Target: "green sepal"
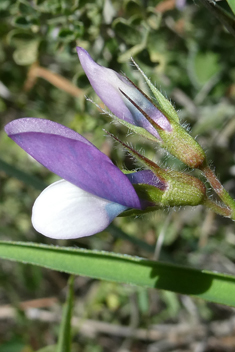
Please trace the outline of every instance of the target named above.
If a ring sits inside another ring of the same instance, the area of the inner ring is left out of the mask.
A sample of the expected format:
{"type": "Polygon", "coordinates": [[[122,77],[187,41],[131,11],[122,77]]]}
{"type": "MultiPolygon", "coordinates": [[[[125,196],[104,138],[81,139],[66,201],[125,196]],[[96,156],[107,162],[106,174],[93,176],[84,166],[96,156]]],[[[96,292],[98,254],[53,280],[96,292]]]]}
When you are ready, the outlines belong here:
{"type": "Polygon", "coordinates": [[[144,78],[147,84],[156,98],[156,104],[158,108],[166,117],[169,121],[173,130],[167,131],[162,128],[148,116],[145,116],[147,119],[157,131],[161,139],[161,146],[188,166],[192,168],[199,168],[205,163],[206,159],[205,153],[199,144],[195,140],[180,124],[178,116],[176,111],[170,101],[161,94],[159,90],[155,87],[136,63],[133,61],[137,68],[144,78]]]}
{"type": "Polygon", "coordinates": [[[202,181],[195,177],[181,172],[169,170],[165,170],[166,174],[166,179],[168,182],[168,189],[164,191],[164,194],[162,200],[162,204],[169,206],[187,206],[185,205],[195,206],[201,204],[203,204],[206,197],[206,188],[202,181]]]}
{"type": "Polygon", "coordinates": [[[129,123],[124,120],[119,118],[114,115],[113,114],[113,119],[118,121],[120,123],[126,127],[130,130],[141,136],[154,142],[156,142],[160,143],[161,141],[159,140],[146,130],[144,128],[137,126],[134,125],[129,123]]]}
{"type": "Polygon", "coordinates": [[[135,187],[136,192],[141,200],[144,200],[149,202],[156,206],[158,206],[160,207],[165,205],[162,201],[164,197],[164,193],[165,191],[159,189],[154,186],[146,184],[133,184],[134,189],[135,187]]]}
{"type": "Polygon", "coordinates": [[[195,177],[180,172],[169,170],[162,170],[161,176],[164,174],[166,180],[168,185],[164,190],[159,189],[151,185],[145,184],[133,184],[133,188],[134,187],[140,199],[143,201],[149,202],[149,206],[143,210],[129,209],[118,216],[128,216],[135,215],[135,216],[165,208],[179,206],[196,206],[204,203],[206,198],[206,189],[204,185],[200,180],[195,177]]]}
{"type": "MultiPolygon", "coordinates": [[[[149,202],[152,202],[154,206],[162,207],[185,206],[195,206],[203,203],[205,198],[206,190],[204,184],[198,179],[192,176],[179,172],[173,171],[169,171],[165,170],[165,178],[167,182],[168,186],[165,190],[161,190],[151,185],[141,184],[133,185],[137,193],[141,200],[145,200],[149,202]]],[[[163,175],[164,169],[161,175],[163,175]]]]}
{"type": "Polygon", "coordinates": [[[121,141],[116,137],[109,133],[112,137],[120,143],[138,160],[147,168],[155,174],[159,181],[159,187],[143,184],[133,184],[134,187],[140,199],[152,203],[150,206],[168,207],[175,206],[187,206],[185,205],[195,206],[203,203],[206,197],[206,189],[204,184],[197,178],[182,172],[176,171],[169,169],[162,169],[155,163],[139,153],[135,150],[121,141]]]}
{"type": "Polygon", "coordinates": [[[145,81],[156,99],[156,101],[154,102],[159,109],[170,121],[172,120],[179,123],[179,118],[177,113],[175,109],[171,103],[167,98],[165,98],[163,94],[155,87],[144,73],[133,59],[132,60],[136,67],[144,78],[146,80],[145,81]]]}
{"type": "Polygon", "coordinates": [[[200,145],[197,142],[180,124],[176,123],[172,123],[172,131],[168,132],[161,129],[157,129],[157,133],[158,132],[163,142],[162,145],[165,149],[184,163],[191,168],[198,168],[202,166],[206,161],[206,156],[204,151],[200,145]]]}

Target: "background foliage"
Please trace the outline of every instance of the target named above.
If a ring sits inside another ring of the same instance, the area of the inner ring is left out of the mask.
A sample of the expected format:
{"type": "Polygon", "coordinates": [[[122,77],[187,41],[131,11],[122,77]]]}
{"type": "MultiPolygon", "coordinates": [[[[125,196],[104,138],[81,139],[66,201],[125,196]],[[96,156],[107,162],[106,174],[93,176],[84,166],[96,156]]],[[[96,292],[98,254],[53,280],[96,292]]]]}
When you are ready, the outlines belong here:
{"type": "MultiPolygon", "coordinates": [[[[185,169],[178,161],[135,135],[128,135],[122,126],[110,124],[110,117],[100,113],[95,105],[84,99],[85,95],[99,103],[83,72],[75,51],[76,45],[83,46],[98,63],[125,73],[138,85],[146,91],[142,79],[130,63],[131,55],[162,92],[174,102],[182,121],[190,126],[191,132],[204,147],[226,189],[235,197],[235,144],[234,140],[235,124],[235,73],[234,38],[210,12],[199,1],[193,2],[189,1],[180,9],[173,0],[159,1],[77,0],[21,1],[1,0],[0,5],[0,229],[1,240],[22,241],[97,249],[140,256],[152,259],[159,234],[163,242],[158,241],[158,259],[176,264],[234,274],[235,246],[234,224],[230,220],[219,217],[201,207],[180,209],[175,212],[161,211],[138,218],[118,218],[106,231],[91,237],[67,242],[50,240],[35,232],[31,226],[30,217],[32,204],[44,185],[55,181],[57,177],[32,160],[3,133],[3,126],[13,119],[27,116],[46,118],[59,122],[78,131],[114,160],[121,167],[131,169],[139,167],[124,151],[105,136],[104,128],[128,141],[158,163],[180,169],[185,169]]],[[[81,321],[73,326],[73,351],[158,351],[181,351],[192,350],[200,345],[203,351],[225,351],[234,350],[235,342],[232,338],[225,344],[225,337],[219,332],[222,325],[235,326],[233,309],[165,291],[126,286],[79,277],[75,279],[75,305],[74,316],[81,321]],[[133,337],[128,328],[153,329],[155,324],[160,324],[160,338],[141,337],[141,329],[133,337]],[[183,343],[177,327],[188,327],[183,343]],[[79,328],[82,320],[88,321],[87,328],[79,328]],[[171,333],[177,337],[172,344],[169,338],[171,333]]],[[[61,309],[59,300],[64,300],[67,275],[33,266],[1,261],[0,280],[0,333],[0,352],[35,351],[46,346],[55,344],[59,332],[58,319],[61,309]],[[17,314],[13,316],[9,305],[7,314],[6,303],[16,308],[17,314]],[[32,322],[32,304],[39,319],[32,322]],[[20,302],[43,298],[46,300],[29,302],[24,305],[20,302]]],[[[232,13],[224,0],[220,6],[232,13]]],[[[227,328],[227,337],[232,332],[227,328]]]]}

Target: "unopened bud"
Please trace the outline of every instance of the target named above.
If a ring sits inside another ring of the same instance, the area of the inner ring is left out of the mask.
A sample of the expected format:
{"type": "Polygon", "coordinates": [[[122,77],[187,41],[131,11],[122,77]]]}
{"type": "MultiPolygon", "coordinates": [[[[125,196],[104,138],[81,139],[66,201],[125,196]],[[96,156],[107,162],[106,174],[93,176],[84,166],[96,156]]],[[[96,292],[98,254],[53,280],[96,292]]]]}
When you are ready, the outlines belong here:
{"type": "Polygon", "coordinates": [[[135,150],[121,141],[116,137],[109,133],[112,137],[120,143],[138,160],[156,176],[158,181],[157,185],[155,184],[140,183],[138,179],[136,183],[132,181],[132,183],[140,199],[149,202],[150,206],[158,206],[162,207],[171,206],[184,206],[188,205],[195,206],[203,203],[206,197],[206,189],[203,183],[197,178],[182,172],[161,168],[155,163],[139,153],[135,150]]]}

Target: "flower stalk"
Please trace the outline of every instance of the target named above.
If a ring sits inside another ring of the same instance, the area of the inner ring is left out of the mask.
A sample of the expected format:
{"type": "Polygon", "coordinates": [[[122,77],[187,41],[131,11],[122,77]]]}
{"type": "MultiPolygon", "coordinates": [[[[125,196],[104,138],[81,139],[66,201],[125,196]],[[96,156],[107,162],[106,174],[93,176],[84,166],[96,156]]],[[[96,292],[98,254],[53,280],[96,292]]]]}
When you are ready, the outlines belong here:
{"type": "Polygon", "coordinates": [[[216,213],[217,214],[225,217],[232,218],[231,216],[232,214],[231,209],[227,207],[225,207],[213,201],[208,198],[206,198],[203,203],[204,206],[210,209],[216,213]]]}
{"type": "Polygon", "coordinates": [[[209,207],[217,213],[224,216],[229,217],[233,220],[235,220],[235,201],[228,193],[224,188],[223,186],[215,174],[207,164],[206,164],[199,168],[200,169],[215,192],[219,197],[226,207],[226,208],[220,207],[222,208],[211,206],[213,207],[208,206],[210,205],[208,202],[207,206],[209,207]],[[224,213],[228,213],[225,216],[224,213]],[[218,211],[215,210],[217,209],[218,211]]]}

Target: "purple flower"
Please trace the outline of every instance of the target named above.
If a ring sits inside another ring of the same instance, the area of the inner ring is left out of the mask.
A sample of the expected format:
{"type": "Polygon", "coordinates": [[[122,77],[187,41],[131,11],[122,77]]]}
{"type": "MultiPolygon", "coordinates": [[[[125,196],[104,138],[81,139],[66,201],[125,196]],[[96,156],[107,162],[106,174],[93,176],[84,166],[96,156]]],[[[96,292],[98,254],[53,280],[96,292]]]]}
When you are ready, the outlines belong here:
{"type": "Polygon", "coordinates": [[[151,171],[142,171],[127,175],[123,174],[112,162],[109,158],[83,137],[77,133],[55,122],[36,118],[24,118],[10,122],[5,128],[6,133],[22,148],[36,160],[63,179],[54,183],[45,189],[36,200],[33,207],[32,222],[37,231],[49,237],[59,239],[77,238],[92,235],[105,229],[118,214],[129,208],[142,209],[145,203],[140,200],[132,184],[145,183],[161,188],[163,187],[161,183],[151,171]]]}
{"type": "Polygon", "coordinates": [[[87,51],[80,47],[77,47],[77,52],[82,66],[92,86],[99,97],[115,116],[133,125],[144,128],[146,130],[158,139],[161,139],[157,131],[151,124],[146,117],[146,114],[148,116],[162,129],[169,132],[172,130],[171,124],[164,114],[152,103],[150,99],[133,84],[130,80],[110,69],[98,65],[90,56],[87,51]]]}

